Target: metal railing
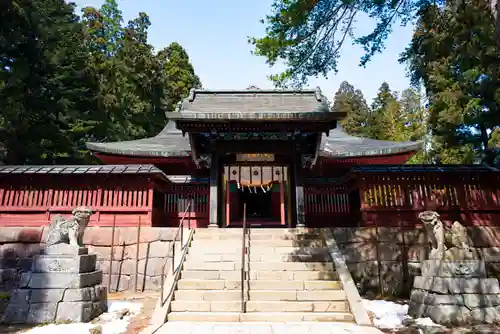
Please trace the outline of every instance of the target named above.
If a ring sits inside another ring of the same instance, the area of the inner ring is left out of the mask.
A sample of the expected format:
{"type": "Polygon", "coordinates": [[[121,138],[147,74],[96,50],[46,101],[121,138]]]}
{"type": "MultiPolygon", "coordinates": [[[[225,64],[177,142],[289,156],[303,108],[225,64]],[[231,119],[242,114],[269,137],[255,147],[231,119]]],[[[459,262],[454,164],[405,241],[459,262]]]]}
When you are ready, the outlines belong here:
{"type": "Polygon", "coordinates": [[[243,231],[242,241],[242,245],[241,272],[241,312],[244,313],[246,312],[245,292],[244,285],[245,287],[246,278],[245,263],[245,259],[247,254],[246,237],[247,233],[246,208],[246,203],[244,203],[243,206],[243,231]]]}
{"type": "MultiPolygon", "coordinates": [[[[189,203],[184,211],[180,221],[179,226],[173,239],[171,247],[170,247],[161,270],[161,301],[162,307],[165,303],[164,294],[165,272],[165,268],[167,265],[168,259],[171,258],[172,269],[171,270],[171,274],[174,275],[176,270],[175,261],[175,249],[176,241],[180,233],[180,238],[181,252],[188,244],[184,245],[183,231],[184,223],[185,218],[188,213],[190,213],[191,203],[189,203]]],[[[188,228],[191,232],[191,214],[188,222],[188,228]]],[[[180,258],[180,264],[183,260],[183,257],[180,258]]]]}

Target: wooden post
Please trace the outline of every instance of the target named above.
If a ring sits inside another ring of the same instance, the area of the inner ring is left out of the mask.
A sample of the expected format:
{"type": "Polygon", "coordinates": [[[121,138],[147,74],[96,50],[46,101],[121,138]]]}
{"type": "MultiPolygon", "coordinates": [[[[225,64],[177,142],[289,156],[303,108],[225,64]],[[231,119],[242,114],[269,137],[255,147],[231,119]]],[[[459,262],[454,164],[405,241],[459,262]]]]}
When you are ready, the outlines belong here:
{"type": "Polygon", "coordinates": [[[110,257],[109,265],[108,284],[108,291],[111,292],[112,274],[112,269],[114,253],[114,243],[116,224],[116,213],[113,217],[112,234],[111,238],[110,257]]]}
{"type": "Polygon", "coordinates": [[[136,257],[135,270],[135,274],[134,291],[137,292],[138,288],[138,284],[139,264],[140,246],[140,242],[141,222],[141,217],[139,216],[138,224],[137,229],[136,249],[136,257]]]}
{"type": "Polygon", "coordinates": [[[218,186],[219,188],[220,175],[219,170],[218,157],[216,153],[217,152],[213,152],[211,160],[210,173],[210,199],[209,197],[210,204],[209,211],[210,209],[209,216],[209,228],[218,228],[218,213],[219,207],[218,203],[219,191],[218,186]]]}
{"type": "Polygon", "coordinates": [[[302,176],[300,170],[301,167],[299,158],[295,157],[296,160],[294,166],[295,189],[296,219],[296,227],[301,228],[305,227],[305,223],[304,200],[304,192],[302,176]]]}
{"type": "Polygon", "coordinates": [[[285,200],[284,191],[283,176],[282,176],[280,181],[280,207],[281,221],[281,225],[285,226],[285,200]]]}
{"type": "Polygon", "coordinates": [[[292,196],[291,191],[292,193],[290,178],[291,180],[290,174],[291,170],[288,166],[286,169],[286,178],[287,182],[285,192],[286,190],[287,209],[288,213],[287,217],[288,221],[288,228],[292,228],[292,222],[293,218],[292,211],[292,196]]]}
{"type": "Polygon", "coordinates": [[[226,208],[226,226],[227,228],[230,224],[230,184],[229,180],[226,180],[226,196],[225,200],[226,208]]]}

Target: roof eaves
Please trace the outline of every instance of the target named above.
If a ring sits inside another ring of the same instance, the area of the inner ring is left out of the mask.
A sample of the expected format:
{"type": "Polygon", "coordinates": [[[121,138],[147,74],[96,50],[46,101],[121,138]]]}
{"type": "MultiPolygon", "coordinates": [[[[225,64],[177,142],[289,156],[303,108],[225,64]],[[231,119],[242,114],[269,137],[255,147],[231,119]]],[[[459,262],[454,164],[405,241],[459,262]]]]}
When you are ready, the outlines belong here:
{"type": "Polygon", "coordinates": [[[183,149],[166,150],[158,151],[153,151],[145,149],[129,148],[123,148],[111,147],[103,143],[92,143],[88,142],[90,143],[86,143],[88,149],[92,151],[108,154],[115,155],[137,156],[150,157],[160,157],[165,158],[178,156],[183,157],[189,156],[191,151],[190,149],[183,150],[183,149]]]}
{"type": "Polygon", "coordinates": [[[423,148],[423,142],[407,142],[403,143],[395,143],[395,145],[390,147],[373,149],[371,150],[354,150],[345,151],[341,153],[334,152],[330,152],[324,148],[321,150],[319,155],[323,157],[334,158],[350,158],[361,157],[380,156],[384,156],[400,154],[418,151],[423,148]]]}
{"type": "Polygon", "coordinates": [[[143,174],[161,174],[165,179],[167,178],[163,171],[153,165],[30,165],[14,165],[8,166],[8,165],[4,168],[0,168],[0,174],[46,174],[50,175],[73,174],[143,174]]]}

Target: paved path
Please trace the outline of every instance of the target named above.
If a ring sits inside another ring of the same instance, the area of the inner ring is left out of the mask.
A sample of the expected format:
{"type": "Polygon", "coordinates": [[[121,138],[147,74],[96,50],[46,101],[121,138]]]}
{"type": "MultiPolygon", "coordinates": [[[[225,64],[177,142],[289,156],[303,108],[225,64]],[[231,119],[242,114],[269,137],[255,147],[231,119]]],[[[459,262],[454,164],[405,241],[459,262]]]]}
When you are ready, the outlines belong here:
{"type": "Polygon", "coordinates": [[[381,331],[373,327],[366,327],[348,323],[317,323],[319,322],[311,323],[216,323],[175,322],[166,322],[155,334],[250,334],[382,334],[381,331]]]}

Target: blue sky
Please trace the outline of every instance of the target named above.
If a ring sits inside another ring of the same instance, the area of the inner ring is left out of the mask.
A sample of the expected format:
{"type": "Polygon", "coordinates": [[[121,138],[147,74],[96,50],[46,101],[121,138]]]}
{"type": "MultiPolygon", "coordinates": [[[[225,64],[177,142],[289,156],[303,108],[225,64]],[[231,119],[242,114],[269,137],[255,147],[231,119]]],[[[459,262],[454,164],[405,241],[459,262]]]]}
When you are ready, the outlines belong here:
{"type": "MultiPolygon", "coordinates": [[[[202,82],[204,89],[243,89],[252,84],[260,88],[272,88],[272,84],[266,79],[269,74],[279,72],[280,68],[269,68],[264,58],[251,55],[251,46],[247,42],[247,36],[260,37],[264,31],[264,26],[258,22],[270,11],[272,0],[211,0],[187,0],[183,1],[161,0],[117,0],[126,22],[136,16],[140,12],[145,12],[149,15],[152,24],[149,31],[149,42],[158,50],[175,41],[180,43],[187,51],[194,67],[202,82]]],[[[358,66],[363,50],[358,46],[352,46],[350,42],[343,47],[338,74],[331,73],[328,79],[311,77],[308,86],[313,87],[319,86],[327,97],[331,99],[342,81],[347,80],[357,88],[362,90],[368,103],[371,103],[383,81],[387,81],[393,90],[401,91],[409,86],[409,81],[405,75],[405,67],[397,62],[398,56],[410,42],[412,31],[411,27],[402,28],[398,26],[389,38],[384,53],[378,55],[364,68],[358,66]]],[[[364,33],[371,31],[373,24],[368,18],[359,18],[357,25],[357,32],[364,33]]],[[[72,0],[81,8],[86,6],[101,7],[103,0],[72,0]]]]}

